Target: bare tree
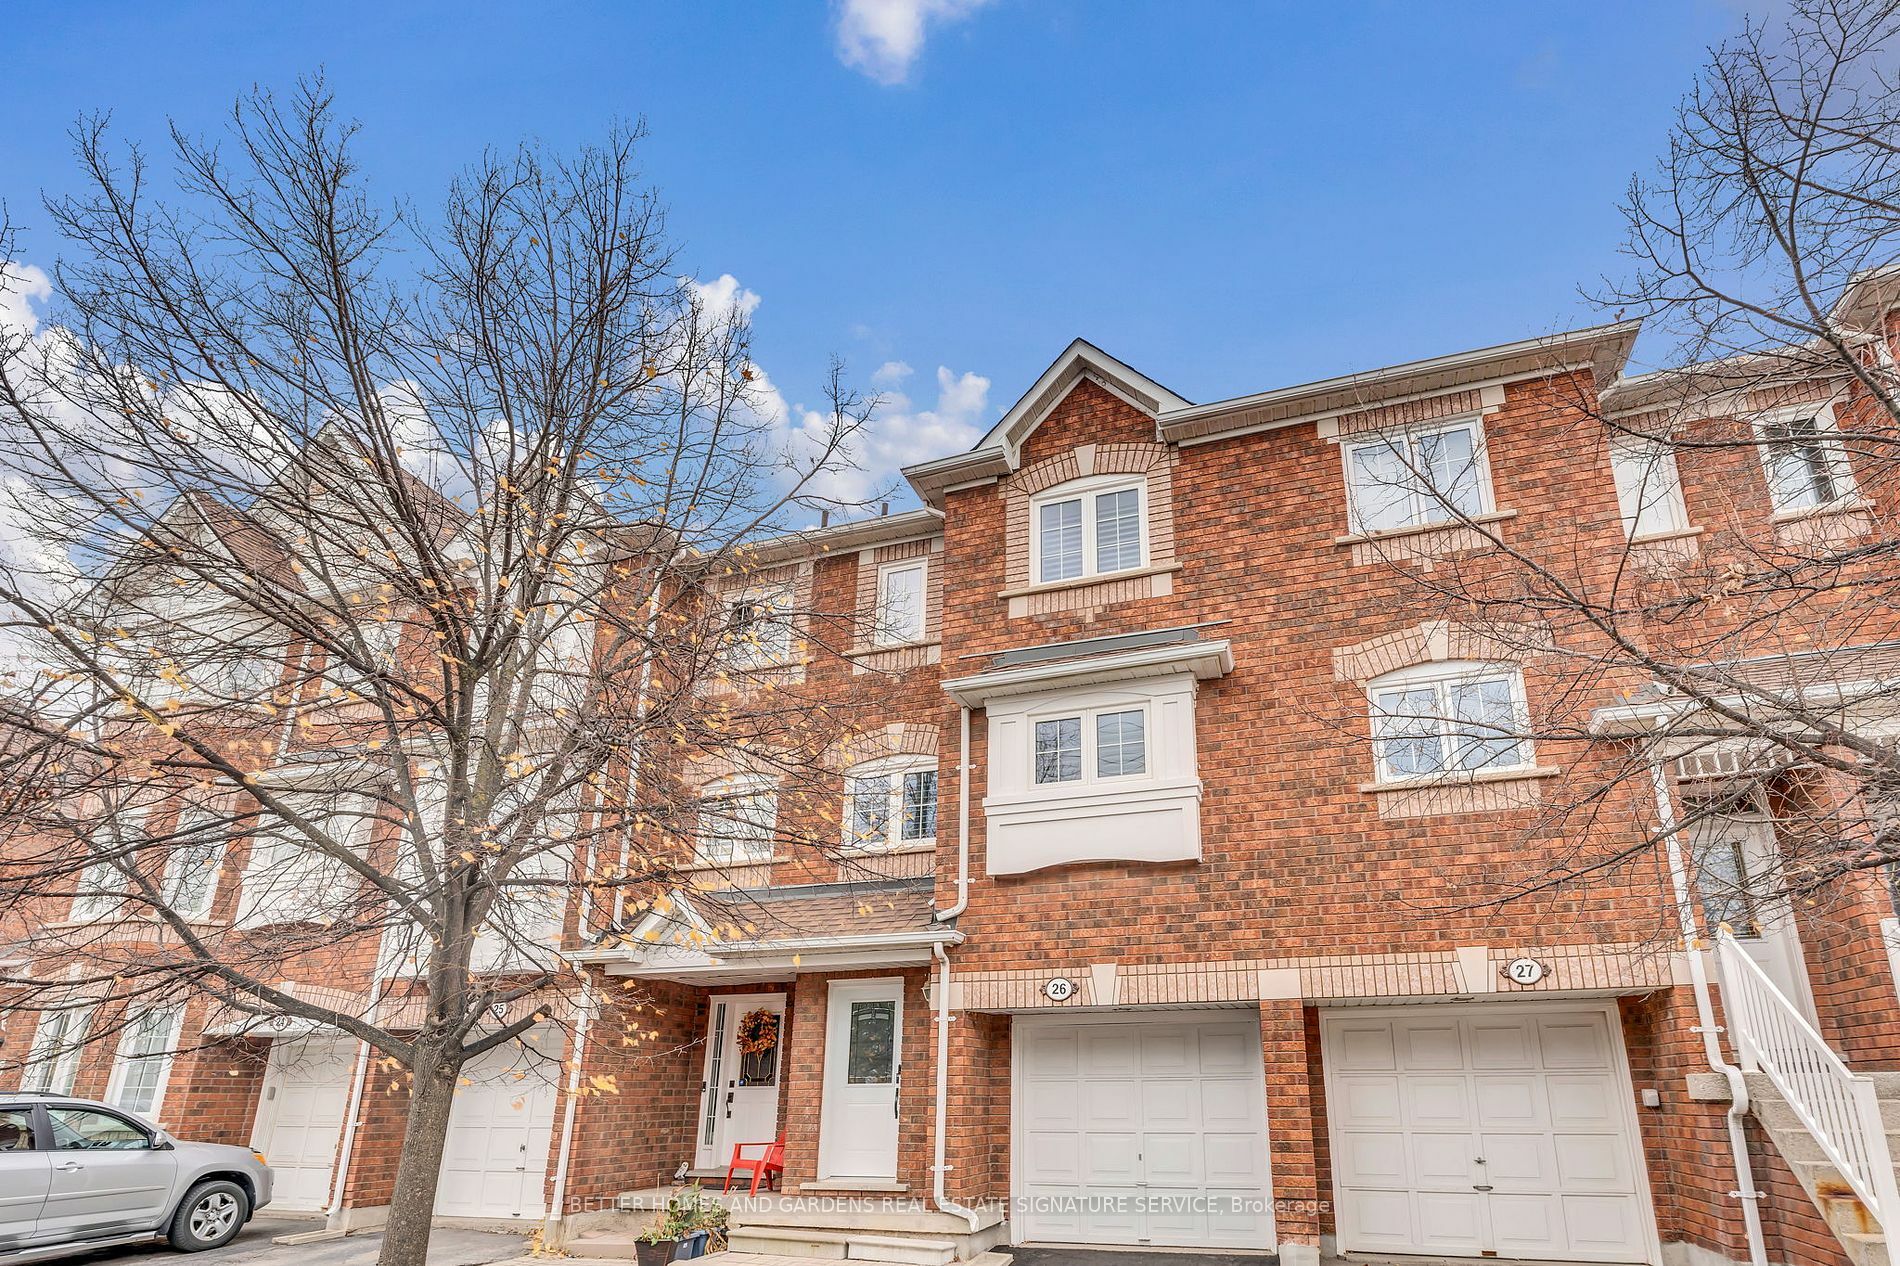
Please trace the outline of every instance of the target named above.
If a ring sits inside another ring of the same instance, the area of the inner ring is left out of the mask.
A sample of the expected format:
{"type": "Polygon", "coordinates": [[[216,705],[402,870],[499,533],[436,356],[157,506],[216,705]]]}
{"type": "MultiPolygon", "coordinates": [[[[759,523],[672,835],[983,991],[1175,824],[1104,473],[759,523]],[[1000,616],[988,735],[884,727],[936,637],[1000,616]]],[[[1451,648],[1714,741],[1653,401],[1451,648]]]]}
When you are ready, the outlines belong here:
{"type": "Polygon", "coordinates": [[[1367,468],[1397,498],[1430,505],[1425,517],[1459,529],[1466,546],[1424,568],[1391,556],[1469,660],[1523,663],[1529,702],[1502,689],[1374,691],[1372,745],[1388,771],[1430,785],[1509,768],[1532,749],[1569,772],[1530,814],[1548,864],[1523,877],[1493,876],[1471,902],[1555,896],[1621,867],[1653,865],[1662,830],[1654,795],[1658,770],[1687,787],[1680,825],[1694,844],[1706,922],[1744,928],[1771,904],[1817,919],[1893,884],[1893,909],[1900,912],[1900,674],[1894,673],[1900,592],[1891,497],[1900,468],[1900,383],[1892,354],[1900,289],[1900,6],[1889,0],[1799,0],[1780,21],[1753,25],[1717,49],[1682,103],[1656,173],[1633,180],[1623,205],[1631,270],[1592,297],[1617,318],[1640,318],[1667,367],[1608,383],[1554,368],[1542,407],[1512,421],[1516,454],[1557,453],[1601,493],[1565,518],[1505,525],[1487,518],[1471,491],[1484,476],[1481,452],[1424,449],[1396,433],[1367,468]],[[1744,859],[1738,820],[1773,822],[1778,858],[1744,859]]]}
{"type": "MultiPolygon", "coordinates": [[[[744,312],[715,305],[681,276],[659,199],[638,171],[636,127],[567,157],[530,147],[486,156],[453,184],[438,215],[379,203],[364,186],[347,124],[319,81],[282,101],[263,91],[238,102],[220,145],[173,132],[176,186],[165,191],[139,149],[115,150],[97,119],[75,132],[85,192],[48,203],[64,242],[45,328],[0,333],[0,463],[10,517],[30,525],[29,547],[0,562],[0,619],[43,668],[0,713],[0,922],[14,939],[0,982],[25,1008],[95,1019],[54,1034],[97,1041],[109,1020],[154,1050],[214,1041],[178,1031],[177,1006],[208,999],[228,1032],[280,1015],[352,1034],[408,1083],[408,1122],[381,1261],[423,1262],[454,1087],[467,1061],[568,1016],[577,978],[560,949],[621,931],[680,881],[698,846],[802,831],[814,847],[837,846],[836,814],[762,820],[744,797],[704,800],[689,770],[717,767],[773,780],[781,797],[837,800],[822,757],[845,724],[783,687],[791,660],[823,651],[834,621],[753,563],[747,547],[804,514],[870,411],[833,370],[829,428],[788,445],[758,392],[744,312]]],[[[41,1068],[65,1055],[56,1040],[31,1054],[41,1068]]]]}

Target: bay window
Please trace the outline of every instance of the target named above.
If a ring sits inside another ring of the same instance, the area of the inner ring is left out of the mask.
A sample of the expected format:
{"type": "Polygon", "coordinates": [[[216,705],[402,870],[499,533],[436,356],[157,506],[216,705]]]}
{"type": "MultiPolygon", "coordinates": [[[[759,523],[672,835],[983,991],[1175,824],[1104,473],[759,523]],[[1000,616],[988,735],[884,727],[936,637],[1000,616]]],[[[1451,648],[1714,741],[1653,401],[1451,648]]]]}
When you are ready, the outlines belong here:
{"type": "Polygon", "coordinates": [[[1521,677],[1515,669],[1473,664],[1434,664],[1389,674],[1372,682],[1369,690],[1378,781],[1393,782],[1450,774],[1470,774],[1523,768],[1531,763],[1530,743],[1524,735],[1526,711],[1521,677]]]}
{"type": "Polygon", "coordinates": [[[1034,731],[1034,783],[1039,785],[1080,782],[1139,774],[1146,772],[1146,720],[1144,710],[1116,708],[1085,713],[1081,715],[1036,720],[1034,731]]]}
{"type": "Polygon", "coordinates": [[[1147,561],[1145,480],[1115,476],[1075,481],[1031,500],[1031,575],[1036,583],[1053,583],[1140,569],[1147,561]]]}
{"type": "Polygon", "coordinates": [[[1486,513],[1492,508],[1481,426],[1475,419],[1457,423],[1376,436],[1344,444],[1350,517],[1353,532],[1367,534],[1416,528],[1486,513]]]}

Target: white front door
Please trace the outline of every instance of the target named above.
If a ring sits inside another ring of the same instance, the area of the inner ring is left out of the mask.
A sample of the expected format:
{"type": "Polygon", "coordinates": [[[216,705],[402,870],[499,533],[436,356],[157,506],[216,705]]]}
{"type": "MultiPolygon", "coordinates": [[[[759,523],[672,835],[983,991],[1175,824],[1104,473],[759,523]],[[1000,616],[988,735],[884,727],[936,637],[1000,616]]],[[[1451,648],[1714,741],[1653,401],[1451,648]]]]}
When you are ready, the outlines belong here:
{"type": "Polygon", "coordinates": [[[545,1185],[562,1052],[559,1033],[537,1029],[480,1055],[464,1066],[452,1106],[435,1211],[438,1216],[539,1219],[545,1212],[545,1185]]]}
{"type": "Polygon", "coordinates": [[[1687,833],[1705,934],[1713,938],[1716,926],[1727,923],[1741,947],[1792,1004],[1813,1022],[1815,1015],[1802,949],[1789,902],[1781,891],[1781,865],[1772,818],[1745,803],[1736,810],[1712,815],[1692,823],[1687,833]]]}
{"type": "Polygon", "coordinates": [[[708,1031],[696,1155],[696,1167],[724,1169],[731,1161],[734,1145],[773,1142],[777,1137],[780,1065],[783,1048],[784,993],[748,995],[714,995],[709,998],[708,1031]],[[762,1044],[767,1033],[777,1033],[776,1041],[768,1048],[762,1044]]]}
{"type": "Polygon", "coordinates": [[[1014,1030],[1013,1117],[1017,1210],[1011,1225],[1015,1241],[1269,1249],[1277,1244],[1270,1202],[1264,1079],[1257,1012],[1240,1019],[1201,1015],[1193,1020],[1114,1016],[1097,1019],[1019,1017],[1014,1030]]]}
{"type": "Polygon", "coordinates": [[[820,1178],[854,1178],[890,1181],[896,1178],[903,996],[903,978],[833,982],[830,987],[825,1053],[825,1073],[819,1161],[820,1178]]]}
{"type": "Polygon", "coordinates": [[[273,1208],[297,1212],[318,1212],[327,1208],[349,1100],[358,1047],[355,1041],[322,1037],[276,1039],[272,1042],[251,1143],[266,1155],[274,1176],[273,1208]]]}
{"type": "Polygon", "coordinates": [[[1636,1263],[1652,1260],[1652,1214],[1643,1191],[1640,1153],[1635,1144],[1633,1096],[1610,1008],[1523,1008],[1477,1005],[1467,1008],[1418,1008],[1407,1013],[1347,1012],[1325,1018],[1322,1033],[1341,1251],[1636,1263]]]}

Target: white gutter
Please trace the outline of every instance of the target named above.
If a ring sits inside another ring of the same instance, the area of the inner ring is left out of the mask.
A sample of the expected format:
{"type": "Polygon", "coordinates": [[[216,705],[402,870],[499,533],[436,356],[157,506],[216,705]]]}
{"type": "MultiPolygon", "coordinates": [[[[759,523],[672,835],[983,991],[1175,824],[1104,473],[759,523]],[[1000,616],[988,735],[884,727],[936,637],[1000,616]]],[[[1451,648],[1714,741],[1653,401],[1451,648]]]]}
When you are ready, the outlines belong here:
{"type": "Polygon", "coordinates": [[[563,1210],[570,1166],[571,1153],[580,1100],[579,1087],[595,994],[591,978],[582,971],[581,994],[575,1026],[574,1049],[569,1064],[566,1092],[567,1101],[552,1196],[548,1213],[543,1223],[543,1242],[557,1235],[564,1221],[563,1210]]]}
{"type": "Polygon", "coordinates": [[[1736,1190],[1729,1194],[1741,1203],[1752,1266],[1769,1266],[1758,1208],[1763,1195],[1755,1186],[1743,1119],[1749,1108],[1749,1095],[1742,1072],[1723,1057],[1717,1033],[1694,904],[1679,839],[1679,828],[1668,778],[1659,759],[1650,759],[1649,766],[1669,872],[1697,1010],[1699,1031],[1710,1067],[1725,1077],[1731,1094],[1727,1125],[1736,1178],[1736,1190]]]}
{"type": "Polygon", "coordinates": [[[933,1201],[941,1211],[965,1220],[972,1235],[979,1229],[980,1217],[975,1210],[951,1201],[946,1192],[948,1166],[946,1162],[948,1066],[951,972],[948,956],[941,944],[933,945],[933,953],[940,967],[936,1000],[937,1043],[935,1081],[933,1191],[933,1201]]]}
{"type": "MultiPolygon", "coordinates": [[[[1679,695],[1643,703],[1612,705],[1592,710],[1588,730],[1593,735],[1615,737],[1647,733],[1668,723],[1688,717],[1703,708],[1700,700],[1679,695]]],[[[1792,696],[1798,706],[1847,706],[1870,696],[1886,694],[1895,690],[1897,684],[1892,680],[1864,679],[1842,683],[1830,683],[1802,688],[1792,696]]],[[[1732,711],[1753,712],[1761,709],[1762,703],[1739,694],[1715,696],[1711,703],[1732,711]]]]}
{"type": "Polygon", "coordinates": [[[936,912],[933,918],[944,923],[961,915],[968,906],[970,875],[969,868],[970,756],[971,709],[967,704],[960,707],[960,756],[958,768],[959,797],[958,816],[958,858],[957,899],[952,905],[936,912]]]}
{"type": "Polygon", "coordinates": [[[353,1148],[371,1048],[367,1042],[360,1042],[336,1172],[333,1178],[332,1198],[326,1211],[326,1230],[341,1230],[348,1172],[353,1158],[353,1148]]]}
{"type": "MultiPolygon", "coordinates": [[[[930,928],[905,932],[864,934],[852,936],[807,937],[745,942],[715,954],[704,950],[709,960],[741,959],[791,951],[828,950],[926,949],[935,944],[960,944],[964,937],[953,929],[930,928]]],[[[610,964],[629,960],[631,947],[615,946],[608,948],[579,951],[565,956],[574,962],[610,964]]],[[[643,948],[669,948],[663,945],[643,944],[643,948]]]]}

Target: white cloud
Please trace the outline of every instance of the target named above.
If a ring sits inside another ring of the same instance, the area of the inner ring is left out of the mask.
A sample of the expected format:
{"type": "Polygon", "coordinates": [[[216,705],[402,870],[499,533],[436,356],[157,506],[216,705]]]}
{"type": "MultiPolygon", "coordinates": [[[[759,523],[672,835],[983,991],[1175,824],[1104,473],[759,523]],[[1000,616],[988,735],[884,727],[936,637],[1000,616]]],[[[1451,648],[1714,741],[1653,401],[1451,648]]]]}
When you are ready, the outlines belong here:
{"type": "Polygon", "coordinates": [[[682,279],[683,283],[690,287],[711,320],[717,322],[733,315],[748,321],[761,302],[759,294],[743,287],[733,275],[727,273],[710,282],[703,283],[691,278],[682,279]]]}
{"type": "Polygon", "coordinates": [[[10,261],[0,261],[0,338],[4,338],[9,331],[32,336],[37,332],[39,321],[34,305],[43,303],[50,299],[52,292],[51,278],[40,268],[10,261]]]}
{"type": "MultiPolygon", "coordinates": [[[[968,450],[982,435],[986,427],[990,379],[971,372],[958,373],[944,365],[936,370],[936,397],[934,407],[923,408],[908,394],[885,381],[876,414],[851,445],[850,467],[825,474],[814,491],[844,501],[864,501],[894,480],[903,466],[968,450]]],[[[804,427],[820,434],[825,419],[820,414],[804,411],[804,427]]],[[[887,370],[901,369],[906,377],[911,370],[900,362],[889,362],[872,378],[877,383],[887,370]]]]}
{"type": "Polygon", "coordinates": [[[836,40],[838,56],[845,65],[859,70],[878,83],[889,86],[906,82],[923,48],[929,28],[962,21],[990,0],[836,0],[836,40]]]}

